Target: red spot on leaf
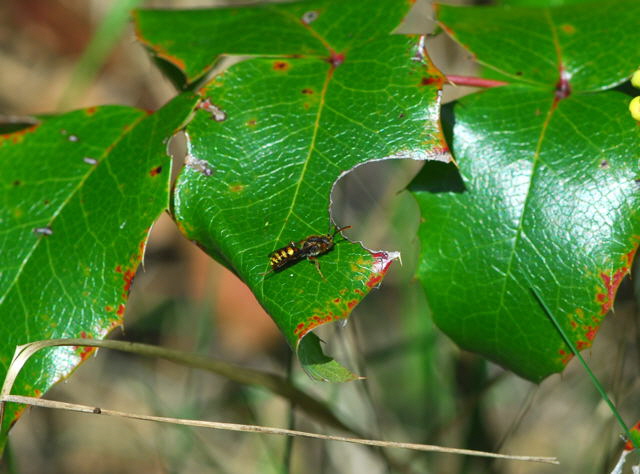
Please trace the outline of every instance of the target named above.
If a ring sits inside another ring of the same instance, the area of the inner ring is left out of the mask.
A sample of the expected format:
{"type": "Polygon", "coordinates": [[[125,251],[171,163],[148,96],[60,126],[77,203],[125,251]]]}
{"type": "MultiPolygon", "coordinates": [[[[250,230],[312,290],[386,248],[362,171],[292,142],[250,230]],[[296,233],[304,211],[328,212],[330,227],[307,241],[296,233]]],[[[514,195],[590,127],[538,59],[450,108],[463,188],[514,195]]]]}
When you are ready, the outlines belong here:
{"type": "Polygon", "coordinates": [[[93,106],[86,109],[85,110],[86,115],[91,116],[95,114],[99,107],[93,106]]]}
{"type": "Polygon", "coordinates": [[[275,63],[274,61],[273,69],[279,71],[285,71],[289,69],[291,64],[285,61],[276,61],[275,63]]]}
{"type": "Polygon", "coordinates": [[[562,349],[561,350],[560,348],[559,353],[561,357],[561,363],[566,366],[569,362],[572,359],[573,355],[572,353],[569,353],[562,349]]]}
{"type": "Polygon", "coordinates": [[[116,314],[121,317],[124,315],[125,310],[125,306],[124,304],[120,304],[117,309],[116,314]]]}
{"type": "Polygon", "coordinates": [[[599,294],[595,297],[602,303],[601,308],[601,315],[607,314],[612,307],[614,302],[617,290],[622,280],[627,273],[628,269],[624,268],[617,271],[611,276],[604,273],[600,275],[604,283],[604,287],[606,292],[605,294],[599,294]]]}
{"type": "Polygon", "coordinates": [[[590,346],[592,344],[588,341],[576,341],[575,345],[576,345],[577,350],[581,351],[582,350],[590,346]]]}
{"type": "Polygon", "coordinates": [[[617,291],[621,282],[630,271],[638,246],[638,236],[633,236],[633,246],[630,251],[621,256],[622,266],[611,274],[601,273],[600,276],[604,284],[602,291],[596,294],[596,299],[601,305],[601,310],[600,314],[604,315],[609,312],[613,305],[617,291]]]}
{"type": "Polygon", "coordinates": [[[310,95],[314,94],[314,92],[313,90],[309,88],[306,88],[301,91],[302,93],[303,94],[310,95]]]}
{"type": "Polygon", "coordinates": [[[376,275],[372,275],[367,281],[366,284],[369,288],[373,288],[378,287],[382,279],[382,275],[378,274],[374,274],[376,275]]]}
{"type": "MultiPolygon", "coordinates": [[[[83,361],[87,359],[89,355],[95,351],[96,349],[95,347],[81,346],[76,346],[75,348],[78,353],[78,354],[83,361]]],[[[80,338],[87,339],[92,339],[93,337],[85,332],[84,331],[80,333],[80,338]]]]}
{"type": "Polygon", "coordinates": [[[122,273],[122,269],[121,265],[117,265],[115,269],[116,272],[118,273],[122,273]]]}
{"type": "Polygon", "coordinates": [[[257,122],[256,119],[250,119],[252,120],[248,120],[246,123],[247,126],[251,127],[255,126],[257,122]]]}
{"type": "Polygon", "coordinates": [[[230,185],[229,188],[230,191],[236,193],[243,191],[245,188],[245,186],[241,184],[237,184],[235,185],[230,185]]]}
{"type": "Polygon", "coordinates": [[[345,58],[345,54],[343,53],[337,53],[332,51],[330,56],[328,60],[331,65],[335,68],[339,66],[344,62],[345,58]]]}
{"type": "Polygon", "coordinates": [[[584,335],[591,341],[593,341],[597,333],[597,329],[594,328],[588,325],[586,334],[584,335]]]}
{"type": "Polygon", "coordinates": [[[110,312],[111,312],[115,309],[112,306],[108,305],[105,306],[105,311],[110,312]]]}
{"type": "MultiPolygon", "coordinates": [[[[629,430],[633,433],[637,435],[640,434],[640,421],[639,421],[629,430]]],[[[624,449],[626,451],[630,451],[635,449],[632,440],[628,440],[625,444],[624,449]]]]}
{"type": "Polygon", "coordinates": [[[561,64],[560,69],[560,77],[556,85],[555,98],[554,105],[560,100],[567,98],[571,93],[571,87],[569,81],[569,75],[561,64]]]}
{"type": "Polygon", "coordinates": [[[353,309],[358,303],[358,300],[351,300],[347,302],[347,305],[349,309],[353,309]]]}
{"type": "Polygon", "coordinates": [[[336,304],[339,304],[341,302],[341,298],[336,298],[334,300],[333,298],[333,302],[336,304]]]}
{"type": "Polygon", "coordinates": [[[420,82],[420,85],[423,86],[431,85],[431,84],[443,82],[441,78],[433,77],[423,77],[420,82]]]}
{"type": "Polygon", "coordinates": [[[162,166],[158,166],[150,170],[150,174],[152,177],[156,176],[161,173],[162,170],[162,166]]]}
{"type": "Polygon", "coordinates": [[[124,291],[123,297],[127,297],[130,291],[131,286],[134,278],[135,276],[135,271],[131,270],[128,270],[124,273],[123,278],[125,283],[123,287],[124,291]]]}

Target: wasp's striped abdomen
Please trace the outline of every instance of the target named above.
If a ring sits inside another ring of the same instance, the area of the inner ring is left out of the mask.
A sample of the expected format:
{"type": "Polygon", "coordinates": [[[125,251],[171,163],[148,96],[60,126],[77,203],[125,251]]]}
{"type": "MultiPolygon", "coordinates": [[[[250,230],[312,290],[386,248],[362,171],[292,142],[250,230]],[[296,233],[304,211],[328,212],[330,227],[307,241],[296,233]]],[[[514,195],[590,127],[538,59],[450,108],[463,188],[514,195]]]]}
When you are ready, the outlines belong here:
{"type": "Polygon", "coordinates": [[[274,251],[269,255],[269,262],[272,270],[277,270],[282,268],[301,259],[300,250],[297,246],[295,242],[291,242],[290,244],[274,251]]]}

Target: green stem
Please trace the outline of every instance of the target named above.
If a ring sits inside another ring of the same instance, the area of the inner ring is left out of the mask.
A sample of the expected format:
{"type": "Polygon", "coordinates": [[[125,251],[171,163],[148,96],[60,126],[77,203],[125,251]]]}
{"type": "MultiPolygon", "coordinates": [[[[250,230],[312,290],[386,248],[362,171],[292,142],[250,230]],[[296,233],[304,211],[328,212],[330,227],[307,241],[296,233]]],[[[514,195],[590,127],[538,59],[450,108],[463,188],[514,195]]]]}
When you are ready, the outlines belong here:
{"type": "Polygon", "coordinates": [[[143,0],[115,0],[107,12],[75,66],[68,84],[62,93],[59,103],[59,109],[63,110],[74,104],[74,98],[81,97],[106,61],[110,53],[120,37],[129,20],[129,11],[141,4],[143,0]]]}
{"type": "Polygon", "coordinates": [[[609,407],[620,426],[626,435],[627,439],[631,440],[635,448],[639,448],[630,431],[600,382],[566,333],[533,285],[529,282],[530,288],[534,296],[561,336],[565,343],[579,360],[587,372],[599,394],[609,407]]]}

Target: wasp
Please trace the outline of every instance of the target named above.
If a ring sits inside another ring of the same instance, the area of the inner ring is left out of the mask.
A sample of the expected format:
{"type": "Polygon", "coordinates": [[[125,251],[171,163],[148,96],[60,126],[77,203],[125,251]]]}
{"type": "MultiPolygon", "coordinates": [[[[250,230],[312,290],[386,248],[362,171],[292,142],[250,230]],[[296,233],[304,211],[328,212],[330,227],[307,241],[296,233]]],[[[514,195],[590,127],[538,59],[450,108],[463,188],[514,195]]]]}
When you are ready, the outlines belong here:
{"type": "Polygon", "coordinates": [[[323,280],[325,280],[324,276],[321,271],[317,257],[331,251],[335,244],[334,239],[336,234],[344,230],[351,228],[351,225],[340,228],[335,227],[334,233],[319,235],[311,235],[300,241],[296,242],[292,241],[287,245],[270,253],[269,258],[270,269],[265,274],[282,270],[302,260],[306,259],[315,264],[316,268],[323,280]]]}

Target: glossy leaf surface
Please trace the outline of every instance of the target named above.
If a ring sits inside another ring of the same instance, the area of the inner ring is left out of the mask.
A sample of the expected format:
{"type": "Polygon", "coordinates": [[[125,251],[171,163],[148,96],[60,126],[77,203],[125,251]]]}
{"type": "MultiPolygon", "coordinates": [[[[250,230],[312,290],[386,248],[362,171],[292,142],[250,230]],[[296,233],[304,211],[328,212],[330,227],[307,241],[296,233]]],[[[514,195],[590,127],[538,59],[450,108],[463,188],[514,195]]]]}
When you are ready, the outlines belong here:
{"type": "MultiPolygon", "coordinates": [[[[533,381],[563,369],[571,354],[531,294],[526,278],[534,284],[548,304],[565,317],[564,324],[579,348],[589,347],[603,317],[611,307],[617,286],[629,270],[640,232],[637,210],[640,203],[637,178],[640,141],[637,125],[625,111],[627,97],[616,92],[568,97],[555,106],[548,93],[512,87],[492,90],[466,97],[456,107],[453,149],[465,187],[464,193],[444,193],[416,192],[424,220],[420,233],[423,249],[420,273],[437,324],[464,348],[483,354],[533,381]]],[[[429,180],[427,167],[421,179],[429,180]]],[[[416,181],[414,189],[427,185],[416,181]]]]}
{"type": "MultiPolygon", "coordinates": [[[[0,342],[0,356],[4,375],[17,345],[42,339],[75,337],[102,338],[121,323],[130,286],[141,258],[150,227],[160,213],[167,208],[170,160],[166,152],[166,141],[184,122],[195,104],[194,95],[179,97],[154,114],[127,107],[107,106],[81,110],[45,119],[38,125],[0,138],[0,172],[3,204],[0,208],[0,309],[2,320],[0,342]]],[[[68,375],[92,351],[79,348],[61,347],[38,354],[25,366],[15,386],[15,394],[41,395],[55,382],[68,375]]],[[[15,409],[6,416],[4,429],[16,419],[15,409]]]]}
{"type": "Polygon", "coordinates": [[[158,57],[164,59],[183,73],[188,83],[192,83],[210,71],[222,55],[257,55],[265,57],[303,56],[307,58],[327,58],[330,53],[343,52],[357,46],[388,36],[406,15],[412,2],[408,0],[380,0],[373,4],[364,0],[341,2],[334,0],[317,0],[284,4],[266,4],[243,8],[198,9],[190,10],[137,10],[134,15],[137,38],[158,57]]]}
{"type": "MultiPolygon", "coordinates": [[[[511,50],[513,60],[508,62],[504,47],[495,63],[504,71],[523,71],[521,82],[467,96],[454,105],[452,150],[459,166],[461,181],[451,192],[441,189],[434,191],[434,172],[428,165],[412,185],[424,219],[420,232],[422,251],[419,273],[437,324],[464,349],[475,351],[535,382],[563,369],[572,355],[530,292],[531,281],[580,350],[591,345],[604,315],[611,309],[619,283],[629,271],[640,238],[638,168],[640,153],[640,129],[627,111],[629,97],[619,92],[579,93],[579,89],[600,89],[624,79],[622,71],[631,71],[637,67],[631,54],[623,63],[617,53],[611,60],[615,67],[590,67],[583,54],[594,42],[587,38],[566,48],[563,42],[555,42],[559,52],[545,53],[545,44],[554,44],[554,32],[537,27],[533,20],[528,32],[521,30],[523,48],[518,52],[511,50]],[[545,68],[537,66],[542,56],[553,59],[545,68]],[[583,70],[569,65],[584,62],[583,70]],[[562,70],[569,73],[561,81],[562,70]],[[541,46],[534,54],[535,42],[541,46]],[[555,62],[559,56],[567,63],[555,62]]],[[[455,29],[468,21],[472,13],[459,9],[440,7],[448,30],[479,49],[478,58],[490,64],[486,46],[515,36],[501,23],[492,31],[482,27],[483,17],[478,13],[478,33],[455,29]]],[[[577,31],[601,29],[606,13],[595,11],[574,21],[577,31]]],[[[532,11],[512,8],[496,15],[506,21],[508,11],[513,13],[515,25],[532,11]]],[[[599,36],[601,51],[616,49],[618,38],[599,36]]],[[[558,20],[567,9],[544,10],[546,18],[558,20]]],[[[493,9],[477,9],[490,15],[493,9]]]]}
{"type": "Polygon", "coordinates": [[[358,302],[373,288],[378,286],[395,255],[387,252],[371,252],[336,235],[334,249],[318,257],[320,272],[303,258],[280,271],[269,271],[269,253],[288,245],[303,246],[300,242],[312,235],[325,235],[333,230],[329,214],[330,194],[336,180],[354,167],[367,161],[391,158],[433,159],[448,160],[438,125],[439,93],[443,78],[430,65],[418,37],[389,35],[409,9],[410,2],[391,0],[375,3],[361,1],[321,1],[243,9],[203,10],[197,16],[190,12],[141,11],[137,14],[138,32],[154,51],[165,51],[190,80],[198,77],[223,54],[256,54],[260,56],[237,64],[217,75],[201,91],[203,101],[187,131],[190,142],[189,156],[175,188],[173,212],[184,233],[243,279],[273,318],[311,376],[326,380],[350,380],[356,376],[322,354],[317,337],[309,332],[321,324],[346,318],[358,302]],[[184,44],[169,43],[172,23],[183,14],[195,23],[184,44]],[[231,30],[235,41],[210,39],[225,37],[231,30]],[[160,37],[164,24],[169,32],[166,40],[160,37]],[[211,31],[208,35],[193,33],[211,31]]]}
{"type": "Polygon", "coordinates": [[[473,53],[477,61],[491,69],[500,77],[509,81],[544,87],[555,86],[560,78],[559,70],[570,83],[573,91],[599,90],[608,88],[627,80],[640,63],[640,49],[638,45],[638,19],[640,15],[640,2],[633,0],[614,0],[610,1],[551,8],[510,8],[496,7],[468,8],[437,5],[438,19],[453,38],[473,53]]]}

